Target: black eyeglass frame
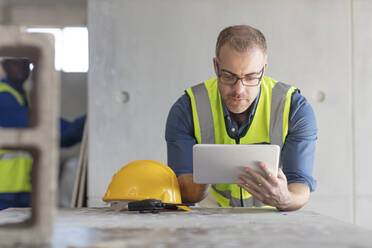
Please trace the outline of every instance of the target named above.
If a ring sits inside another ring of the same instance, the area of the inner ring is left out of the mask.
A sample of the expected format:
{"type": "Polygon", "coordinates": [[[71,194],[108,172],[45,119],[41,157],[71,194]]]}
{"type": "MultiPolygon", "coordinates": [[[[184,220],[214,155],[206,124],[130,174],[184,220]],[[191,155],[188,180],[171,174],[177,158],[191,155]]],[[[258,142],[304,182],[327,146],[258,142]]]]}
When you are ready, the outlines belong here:
{"type": "MultiPolygon", "coordinates": [[[[221,82],[226,85],[233,86],[234,86],[240,79],[244,87],[245,86],[251,87],[255,87],[259,85],[260,85],[261,81],[263,77],[264,71],[265,66],[263,66],[261,70],[257,73],[261,73],[260,77],[254,79],[258,79],[258,83],[253,85],[245,84],[244,81],[245,78],[244,77],[240,77],[237,75],[229,71],[226,71],[236,78],[235,82],[232,84],[228,84],[221,82]]],[[[218,61],[216,61],[217,72],[217,76],[220,80],[221,74],[218,61]]]]}

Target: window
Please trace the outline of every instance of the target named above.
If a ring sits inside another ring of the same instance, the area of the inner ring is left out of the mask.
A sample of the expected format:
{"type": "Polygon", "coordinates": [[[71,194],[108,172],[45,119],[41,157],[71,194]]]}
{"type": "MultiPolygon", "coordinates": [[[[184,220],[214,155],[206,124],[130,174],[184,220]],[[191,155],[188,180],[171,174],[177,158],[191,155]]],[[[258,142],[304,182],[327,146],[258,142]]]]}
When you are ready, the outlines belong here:
{"type": "Polygon", "coordinates": [[[65,72],[87,72],[89,65],[88,33],[88,29],[85,27],[66,27],[62,29],[58,28],[33,28],[27,29],[27,32],[36,33],[49,33],[53,35],[55,40],[55,70],[61,70],[65,72]]]}

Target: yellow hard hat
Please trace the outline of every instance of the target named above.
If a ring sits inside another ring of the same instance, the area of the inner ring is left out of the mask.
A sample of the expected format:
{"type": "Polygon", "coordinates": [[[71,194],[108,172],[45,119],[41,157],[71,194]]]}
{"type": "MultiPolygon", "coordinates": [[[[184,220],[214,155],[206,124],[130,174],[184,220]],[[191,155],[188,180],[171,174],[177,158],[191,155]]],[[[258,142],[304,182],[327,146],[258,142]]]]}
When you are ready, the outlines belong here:
{"type": "MultiPolygon", "coordinates": [[[[131,162],[124,166],[114,175],[110,184],[109,185],[105,195],[102,199],[104,201],[115,201],[119,200],[134,201],[138,201],[148,199],[158,199],[165,203],[181,204],[182,203],[179,185],[176,175],[171,168],[161,162],[150,160],[137,160],[132,162],[131,162]]],[[[179,207],[185,210],[191,210],[187,207],[181,206],[179,207]]]]}

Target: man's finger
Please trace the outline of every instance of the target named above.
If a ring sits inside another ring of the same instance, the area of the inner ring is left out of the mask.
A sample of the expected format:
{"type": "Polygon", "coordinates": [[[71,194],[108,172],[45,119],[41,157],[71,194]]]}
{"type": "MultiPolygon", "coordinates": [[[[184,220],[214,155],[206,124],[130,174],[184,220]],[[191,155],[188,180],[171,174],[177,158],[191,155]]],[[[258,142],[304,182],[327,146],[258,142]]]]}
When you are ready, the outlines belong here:
{"type": "Polygon", "coordinates": [[[242,180],[242,183],[240,184],[245,185],[250,185],[248,186],[254,188],[254,187],[258,188],[259,186],[252,180],[246,176],[245,175],[241,175],[240,174],[239,179],[242,180]]]}
{"type": "Polygon", "coordinates": [[[250,168],[246,168],[245,170],[247,174],[248,173],[251,176],[256,183],[257,184],[261,184],[265,187],[269,189],[271,186],[271,184],[260,174],[254,170],[250,168]]]}
{"type": "Polygon", "coordinates": [[[266,179],[267,178],[269,182],[276,183],[277,181],[277,179],[275,177],[263,162],[260,162],[259,165],[262,170],[263,170],[266,175],[266,179]]]}
{"type": "Polygon", "coordinates": [[[257,192],[261,193],[263,195],[268,195],[268,189],[267,189],[259,184],[258,184],[249,178],[243,175],[240,175],[239,177],[242,181],[244,183],[240,184],[244,186],[243,188],[248,189],[246,188],[252,189],[257,192]]]}
{"type": "Polygon", "coordinates": [[[248,185],[248,186],[244,184],[238,184],[238,186],[244,189],[249,193],[255,198],[261,201],[265,200],[264,199],[264,196],[259,192],[253,189],[252,186],[253,185],[248,185]]]}
{"type": "Polygon", "coordinates": [[[255,198],[263,203],[267,205],[275,206],[276,203],[271,198],[267,196],[263,193],[255,190],[251,187],[251,185],[240,184],[236,184],[240,187],[244,189],[249,193],[255,198]]]}
{"type": "Polygon", "coordinates": [[[278,178],[285,179],[286,179],[286,177],[284,173],[280,167],[278,170],[278,178]]]}

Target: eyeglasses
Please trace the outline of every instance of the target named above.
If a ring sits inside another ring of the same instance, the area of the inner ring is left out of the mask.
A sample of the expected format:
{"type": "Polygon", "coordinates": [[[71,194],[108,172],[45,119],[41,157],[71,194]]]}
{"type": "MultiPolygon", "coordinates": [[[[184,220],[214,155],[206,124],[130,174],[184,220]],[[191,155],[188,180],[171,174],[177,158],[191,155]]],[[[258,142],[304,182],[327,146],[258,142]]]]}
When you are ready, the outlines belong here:
{"type": "Polygon", "coordinates": [[[252,73],[248,74],[243,77],[240,77],[233,73],[224,69],[220,70],[218,61],[216,63],[217,69],[218,75],[217,75],[220,80],[221,83],[230,86],[234,86],[240,79],[244,86],[252,87],[257,86],[259,85],[262,79],[264,72],[264,65],[263,67],[260,71],[256,73],[252,73]],[[260,74],[260,76],[258,77],[254,77],[253,74],[260,74]]]}

